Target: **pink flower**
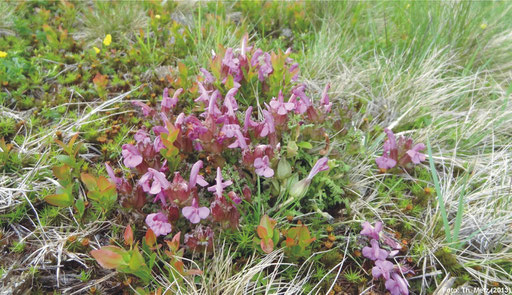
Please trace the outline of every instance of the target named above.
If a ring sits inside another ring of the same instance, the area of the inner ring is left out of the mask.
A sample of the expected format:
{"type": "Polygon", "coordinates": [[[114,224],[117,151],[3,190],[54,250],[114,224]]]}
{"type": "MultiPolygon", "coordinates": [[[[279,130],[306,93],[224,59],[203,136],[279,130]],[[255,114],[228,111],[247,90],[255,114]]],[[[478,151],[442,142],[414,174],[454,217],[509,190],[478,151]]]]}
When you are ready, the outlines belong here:
{"type": "Polygon", "coordinates": [[[138,165],[142,163],[143,159],[138,149],[134,146],[130,144],[124,144],[122,147],[122,154],[124,158],[123,162],[126,167],[130,168],[134,168],[138,166],[138,165]]]}
{"type": "Polygon", "coordinates": [[[263,52],[262,50],[258,48],[254,53],[251,60],[251,65],[252,67],[256,67],[259,63],[259,59],[262,54],[263,56],[263,52]]]}
{"type": "Polygon", "coordinates": [[[258,123],[255,122],[251,120],[251,116],[253,108],[252,106],[249,106],[246,111],[245,115],[244,126],[243,132],[245,133],[248,131],[249,127],[252,128],[254,128],[258,126],[258,123]]]}
{"type": "Polygon", "coordinates": [[[122,179],[115,176],[115,174],[113,170],[108,163],[105,163],[107,173],[111,179],[116,185],[116,187],[119,187],[122,183],[122,179]]]}
{"type": "Polygon", "coordinates": [[[233,50],[232,48],[228,48],[225,53],[224,57],[222,61],[222,64],[230,69],[230,71],[232,71],[236,72],[238,69],[238,63],[239,63],[238,59],[233,57],[233,50]]]}
{"type": "Polygon", "coordinates": [[[151,116],[153,113],[154,115],[155,110],[150,107],[146,104],[140,101],[132,101],[132,103],[133,105],[141,107],[143,114],[146,117],[151,116]]]}
{"type": "Polygon", "coordinates": [[[384,132],[387,134],[388,138],[385,142],[383,146],[384,151],[386,152],[390,152],[398,149],[397,148],[396,138],[394,134],[390,129],[386,128],[385,127],[384,132]]]}
{"type": "Polygon", "coordinates": [[[151,129],[158,138],[162,133],[168,134],[169,132],[169,131],[166,127],[162,126],[155,126],[151,129]]]}
{"type": "Polygon", "coordinates": [[[162,190],[161,192],[157,194],[153,200],[153,203],[156,203],[157,201],[161,201],[161,203],[165,206],[167,205],[166,198],[166,197],[162,190]]]}
{"type": "Polygon", "coordinates": [[[308,107],[307,103],[303,100],[301,99],[297,99],[297,97],[293,92],[288,102],[291,103],[293,103],[295,112],[295,114],[303,114],[307,111],[308,107]]]}
{"type": "Polygon", "coordinates": [[[413,149],[407,151],[407,153],[411,159],[411,161],[415,164],[420,164],[420,162],[425,161],[426,157],[425,155],[419,152],[420,151],[425,149],[425,145],[421,143],[417,144],[412,148],[413,149]]]}
{"type": "Polygon", "coordinates": [[[391,278],[385,282],[385,285],[386,289],[390,291],[391,295],[408,295],[409,293],[408,289],[408,285],[405,279],[398,274],[397,273],[393,273],[391,278]]]}
{"type": "MultiPolygon", "coordinates": [[[[298,63],[294,63],[290,66],[289,71],[291,73],[293,73],[299,66],[299,64],[298,63]]],[[[298,79],[298,70],[295,75],[291,78],[291,81],[297,81],[298,79]]]]}
{"type": "Polygon", "coordinates": [[[205,207],[198,207],[198,203],[196,198],[195,197],[192,201],[192,206],[187,206],[182,209],[182,213],[191,223],[195,224],[199,223],[201,219],[205,219],[209,216],[210,212],[209,208],[205,207]]]}
{"type": "Polygon", "coordinates": [[[377,240],[373,239],[370,242],[371,247],[365,247],[362,249],[362,253],[365,257],[375,261],[376,260],[385,260],[388,256],[388,252],[385,250],[380,248],[377,240]]]}
{"type": "Polygon", "coordinates": [[[425,160],[426,156],[419,152],[425,149],[425,145],[421,143],[413,146],[413,140],[410,138],[405,138],[401,135],[397,140],[393,132],[386,128],[384,131],[388,137],[383,146],[383,155],[375,160],[380,169],[390,169],[398,165],[403,168],[408,168],[412,165],[408,163],[419,164],[425,160]]]}
{"type": "Polygon", "coordinates": [[[273,71],[270,53],[264,52],[260,49],[257,49],[254,53],[251,60],[251,66],[255,67],[257,66],[259,67],[258,72],[258,78],[260,81],[264,81],[266,77],[273,72],[273,71]]]}
{"type": "Polygon", "coordinates": [[[164,173],[163,173],[151,168],[148,168],[148,172],[146,173],[140,178],[139,183],[142,187],[145,193],[146,192],[154,195],[159,193],[163,190],[170,188],[171,184],[167,180],[164,173]],[[152,182],[150,186],[151,180],[152,182]]]}
{"type": "Polygon", "coordinates": [[[261,127],[260,134],[259,132],[260,137],[265,137],[269,134],[271,134],[275,133],[275,129],[274,120],[271,114],[271,113],[266,110],[263,110],[262,112],[264,117],[264,121],[260,124],[260,129],[261,127]]]}
{"type": "Polygon", "coordinates": [[[167,197],[170,198],[173,203],[178,204],[188,204],[191,194],[189,186],[189,183],[186,182],[180,174],[179,171],[174,172],[174,177],[171,185],[169,189],[165,192],[167,197]]]}
{"type": "Polygon", "coordinates": [[[234,191],[232,191],[228,193],[228,197],[236,204],[238,205],[239,204],[243,201],[242,200],[234,191]]]}
{"type": "Polygon", "coordinates": [[[399,243],[389,236],[385,234],[384,234],[382,238],[383,238],[383,242],[387,245],[394,249],[400,250],[402,247],[399,243]]]}
{"type": "Polygon", "coordinates": [[[175,124],[174,124],[176,128],[181,129],[181,127],[185,119],[185,115],[183,112],[181,113],[176,117],[175,124]]]}
{"type": "Polygon", "coordinates": [[[143,145],[147,144],[151,142],[151,138],[150,140],[148,133],[145,130],[141,129],[139,129],[134,136],[134,138],[138,144],[142,143],[143,145]]]}
{"type": "Polygon", "coordinates": [[[394,265],[390,261],[384,260],[376,260],[375,265],[372,269],[372,274],[375,279],[376,279],[382,276],[385,280],[389,280],[391,272],[393,271],[394,265]]]}
{"type": "Polygon", "coordinates": [[[217,169],[216,184],[210,187],[208,187],[208,191],[213,192],[219,198],[221,198],[223,193],[223,189],[232,184],[232,181],[230,180],[223,182],[223,180],[221,170],[219,166],[217,169]]]}
{"type": "Polygon", "coordinates": [[[199,174],[199,170],[203,167],[203,162],[199,159],[192,167],[190,175],[189,184],[189,189],[192,189],[197,184],[198,184],[203,187],[208,185],[208,184],[205,180],[202,175],[199,174]]]}
{"type": "Polygon", "coordinates": [[[269,178],[273,176],[274,175],[274,171],[270,168],[270,164],[269,157],[267,156],[262,157],[264,158],[256,158],[254,162],[255,171],[257,175],[269,178]]]}
{"type": "Polygon", "coordinates": [[[209,99],[207,110],[207,114],[211,115],[215,118],[216,118],[222,114],[217,105],[217,99],[220,95],[221,96],[219,91],[217,90],[215,90],[212,94],[209,99]]]}
{"type": "Polygon", "coordinates": [[[206,82],[210,84],[214,83],[215,82],[215,78],[210,72],[203,68],[200,68],[200,70],[204,77],[206,82]]]}
{"type": "Polygon", "coordinates": [[[372,239],[379,240],[380,233],[383,227],[383,223],[379,221],[375,223],[375,228],[374,226],[373,228],[369,222],[364,222],[362,225],[363,228],[360,234],[363,235],[370,237],[372,239]]]}
{"type": "Polygon", "coordinates": [[[178,101],[178,97],[183,91],[183,89],[181,88],[177,89],[174,93],[174,94],[172,98],[169,98],[168,93],[168,88],[165,88],[163,94],[163,98],[161,103],[162,111],[168,111],[175,107],[176,106],[178,101]]]}
{"type": "Polygon", "coordinates": [[[323,157],[318,160],[317,161],[310,172],[307,178],[308,179],[311,181],[315,175],[322,171],[329,170],[328,162],[328,158],[327,157],[323,157]]]}
{"type": "Polygon", "coordinates": [[[163,149],[165,149],[165,146],[162,141],[160,136],[157,136],[154,141],[153,145],[153,149],[157,152],[159,152],[163,149]]]}
{"type": "Polygon", "coordinates": [[[221,123],[228,124],[238,124],[238,120],[235,112],[238,110],[238,105],[234,96],[238,92],[238,88],[231,88],[233,89],[229,90],[224,99],[224,100],[222,111],[225,113],[215,121],[219,124],[221,123]]]}
{"type": "Polygon", "coordinates": [[[203,122],[196,117],[192,115],[185,117],[182,124],[188,128],[188,130],[186,133],[188,138],[193,140],[199,138],[199,136],[208,132],[208,128],[203,125],[203,122]]]}
{"type": "Polygon", "coordinates": [[[380,157],[377,158],[376,161],[377,164],[380,169],[390,169],[396,166],[397,162],[393,159],[388,156],[387,152],[383,152],[385,153],[380,157]]]}
{"type": "Polygon", "coordinates": [[[248,147],[245,138],[240,129],[240,126],[237,124],[227,124],[222,127],[221,132],[226,138],[231,138],[236,137],[236,140],[232,144],[227,147],[231,148],[235,148],[239,147],[243,149],[245,149],[248,147]]]}
{"type": "Polygon", "coordinates": [[[302,84],[292,89],[292,95],[290,98],[289,102],[290,102],[294,103],[295,107],[295,113],[297,114],[301,114],[305,113],[312,104],[311,101],[304,92],[306,86],[302,84]],[[299,98],[301,99],[297,99],[297,97],[299,98]]]}
{"type": "Polygon", "coordinates": [[[399,273],[406,274],[410,273],[413,274],[415,273],[413,269],[409,266],[404,264],[398,264],[396,265],[395,266],[395,272],[399,273]]]}
{"type": "Polygon", "coordinates": [[[268,77],[271,74],[273,73],[273,69],[271,61],[271,57],[269,53],[266,52],[263,54],[263,58],[258,71],[258,79],[263,82],[267,76],[268,77]]]}
{"type": "Polygon", "coordinates": [[[325,112],[328,113],[331,111],[332,104],[333,103],[329,101],[329,96],[327,92],[328,92],[330,88],[330,84],[327,84],[323,91],[321,98],[321,102],[325,112]]]}
{"type": "Polygon", "coordinates": [[[279,115],[285,115],[290,111],[294,109],[294,104],[290,102],[286,103],[284,102],[284,98],[281,90],[279,93],[277,100],[274,98],[270,101],[270,105],[271,109],[279,115]]]}
{"type": "Polygon", "coordinates": [[[195,102],[204,102],[205,104],[209,102],[210,98],[209,92],[207,91],[201,82],[198,82],[198,84],[200,95],[199,97],[195,99],[195,102]]]}
{"type": "Polygon", "coordinates": [[[168,220],[166,215],[160,212],[159,213],[155,213],[147,215],[145,221],[149,228],[154,232],[157,237],[161,235],[165,235],[169,234],[172,230],[172,227],[170,223],[168,223],[168,220]]]}

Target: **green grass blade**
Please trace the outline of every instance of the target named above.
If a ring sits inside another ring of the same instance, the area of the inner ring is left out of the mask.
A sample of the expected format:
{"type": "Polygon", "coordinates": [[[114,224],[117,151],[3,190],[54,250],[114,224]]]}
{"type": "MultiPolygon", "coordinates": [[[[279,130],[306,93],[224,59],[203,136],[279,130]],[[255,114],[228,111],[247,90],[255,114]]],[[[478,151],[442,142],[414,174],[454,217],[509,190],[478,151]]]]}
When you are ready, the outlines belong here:
{"type": "Polygon", "coordinates": [[[429,139],[427,137],[427,147],[431,172],[434,183],[435,189],[441,212],[446,239],[450,244],[452,241],[451,232],[446,211],[446,209],[439,182],[432,155],[431,147],[429,139]]]}

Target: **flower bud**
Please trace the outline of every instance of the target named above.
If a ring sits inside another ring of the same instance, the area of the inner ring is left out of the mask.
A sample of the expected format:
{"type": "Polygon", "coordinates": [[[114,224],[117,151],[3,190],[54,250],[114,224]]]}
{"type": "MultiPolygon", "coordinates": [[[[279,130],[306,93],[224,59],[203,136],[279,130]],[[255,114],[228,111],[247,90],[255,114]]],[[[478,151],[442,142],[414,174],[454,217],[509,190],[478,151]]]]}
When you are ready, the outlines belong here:
{"type": "Polygon", "coordinates": [[[245,185],[242,190],[243,195],[245,200],[249,202],[251,202],[251,196],[252,194],[250,188],[246,185],[245,185]]]}
{"type": "Polygon", "coordinates": [[[287,157],[291,158],[297,155],[298,147],[295,141],[290,141],[287,146],[287,157]]]}
{"type": "Polygon", "coordinates": [[[283,180],[288,178],[291,176],[292,168],[290,164],[286,159],[285,157],[282,157],[279,162],[278,164],[277,171],[277,175],[278,179],[283,180]]]}
{"type": "Polygon", "coordinates": [[[292,186],[289,193],[291,198],[302,198],[306,193],[308,189],[311,182],[311,180],[307,178],[305,178],[293,184],[292,185],[292,186]]]}

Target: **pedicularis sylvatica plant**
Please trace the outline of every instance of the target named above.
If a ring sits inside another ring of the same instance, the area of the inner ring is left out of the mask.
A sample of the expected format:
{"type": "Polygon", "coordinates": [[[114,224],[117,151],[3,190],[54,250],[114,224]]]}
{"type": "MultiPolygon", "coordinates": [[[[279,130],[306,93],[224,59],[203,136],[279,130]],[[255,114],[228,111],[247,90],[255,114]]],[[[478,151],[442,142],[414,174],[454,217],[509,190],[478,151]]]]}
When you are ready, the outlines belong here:
{"type": "MultiPolygon", "coordinates": [[[[327,151],[316,154],[316,161],[312,163],[297,161],[296,165],[309,165],[307,175],[292,174],[292,166],[287,159],[295,156],[298,146],[311,145],[309,135],[301,134],[301,126],[308,125],[316,129],[312,134],[325,134],[325,127],[332,105],[328,97],[329,84],[318,99],[307,96],[305,85],[297,83],[299,65],[290,58],[291,51],[281,52],[267,52],[248,46],[246,36],[239,49],[221,48],[213,55],[208,69],[201,68],[195,85],[190,89],[165,89],[159,108],[153,108],[138,100],[132,103],[142,111],[146,127],[136,131],[132,142],[122,146],[123,165],[130,170],[130,177],[117,175],[108,163],[106,168],[124,207],[142,210],[146,213],[145,223],[155,236],[166,236],[173,232],[182,232],[185,249],[193,251],[212,250],[214,235],[221,230],[229,228],[237,229],[241,214],[245,214],[243,205],[258,202],[257,197],[260,184],[282,188],[277,194],[288,199],[273,209],[277,210],[303,197],[316,174],[329,169],[327,151]],[[192,104],[179,100],[185,92],[195,98],[192,104]]],[[[305,247],[313,241],[305,225],[300,224],[299,228],[286,231],[285,242],[294,254],[305,254],[305,247]]],[[[96,258],[101,257],[96,251],[96,258]]]]}
{"type": "Polygon", "coordinates": [[[366,237],[369,241],[370,246],[367,246],[362,249],[363,256],[373,261],[375,266],[372,269],[372,275],[375,280],[383,279],[385,282],[385,288],[390,291],[392,295],[405,295],[409,294],[409,290],[408,283],[403,276],[409,273],[413,273],[412,268],[406,265],[405,260],[400,262],[393,263],[391,260],[397,261],[396,256],[402,248],[400,244],[392,238],[389,234],[382,231],[383,227],[383,222],[376,222],[374,227],[368,222],[364,222],[362,225],[363,228],[359,235],[366,237]],[[386,248],[381,248],[382,246],[386,248]]]}
{"type": "Polygon", "coordinates": [[[395,134],[390,130],[386,128],[384,131],[388,137],[383,146],[383,155],[377,158],[376,162],[381,171],[386,171],[398,167],[407,169],[425,160],[426,156],[419,152],[425,149],[425,145],[421,143],[414,145],[412,139],[400,136],[397,141],[395,134]]]}
{"type": "MultiPolygon", "coordinates": [[[[220,48],[212,57],[208,68],[201,68],[195,82],[189,89],[165,89],[159,106],[153,107],[140,101],[132,101],[145,119],[144,127],[136,132],[131,142],[122,146],[122,162],[129,173],[120,176],[107,162],[106,169],[123,207],[143,212],[148,229],[144,243],[146,248],[155,248],[157,237],[175,235],[171,242],[164,239],[169,246],[169,252],[180,273],[184,272],[180,258],[185,252],[198,253],[212,250],[214,237],[226,228],[237,229],[242,215],[252,215],[261,221],[255,230],[255,248],[268,253],[281,244],[289,258],[307,257],[310,252],[309,246],[315,241],[307,226],[299,222],[297,226],[278,230],[277,222],[262,212],[281,212],[304,197],[314,177],[334,165],[327,157],[330,152],[329,137],[325,132],[330,129],[331,107],[328,84],[318,97],[309,97],[305,84],[298,83],[298,65],[290,57],[291,51],[266,52],[248,45],[245,36],[239,49],[220,48]],[[308,160],[299,157],[298,148],[309,150],[308,160]],[[311,143],[320,138],[327,142],[316,150],[311,143]],[[262,198],[261,188],[267,188],[267,198],[262,198]],[[187,100],[179,97],[193,97],[187,100]]],[[[114,246],[107,246],[92,253],[102,266],[134,274],[145,280],[153,264],[154,258],[139,255],[138,247],[127,235],[129,250],[114,246]]],[[[398,145],[389,130],[389,139],[384,145],[384,156],[376,160],[380,168],[390,168],[424,160],[420,145],[412,147],[412,141],[400,139],[398,145]]],[[[91,195],[96,197],[109,188],[101,180],[83,176],[91,195]]],[[[374,251],[379,255],[377,261],[385,261],[384,251],[374,251]]],[[[401,282],[391,274],[391,279],[401,286],[401,282]]]]}

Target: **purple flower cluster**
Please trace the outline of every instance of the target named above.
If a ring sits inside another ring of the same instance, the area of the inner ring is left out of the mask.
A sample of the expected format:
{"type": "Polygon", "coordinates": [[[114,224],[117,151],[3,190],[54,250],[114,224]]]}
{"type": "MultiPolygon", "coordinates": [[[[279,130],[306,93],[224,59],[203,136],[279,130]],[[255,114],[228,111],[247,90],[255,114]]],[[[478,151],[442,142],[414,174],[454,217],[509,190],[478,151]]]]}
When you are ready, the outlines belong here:
{"type": "Polygon", "coordinates": [[[404,264],[394,264],[386,259],[392,258],[397,254],[401,248],[401,245],[388,235],[382,232],[383,225],[382,222],[376,222],[374,227],[368,222],[364,222],[362,225],[363,228],[360,234],[369,238],[370,246],[363,247],[362,252],[363,256],[374,261],[375,266],[372,269],[372,274],[375,280],[382,277],[385,281],[385,287],[393,295],[409,295],[407,280],[402,275],[413,271],[404,264]],[[382,240],[385,245],[389,246],[392,250],[388,251],[380,247],[379,241],[382,240]]]}
{"type": "MultiPolygon", "coordinates": [[[[190,230],[185,236],[185,242],[189,247],[204,246],[209,249],[213,233],[213,225],[237,227],[240,216],[238,205],[243,201],[234,191],[225,191],[234,182],[223,179],[221,167],[226,163],[223,153],[230,150],[229,155],[238,157],[240,163],[257,175],[266,178],[274,177],[284,132],[290,132],[289,123],[303,121],[317,123],[325,121],[332,107],[328,94],[329,84],[325,88],[320,99],[314,100],[307,96],[305,84],[297,84],[298,66],[289,56],[290,50],[278,54],[265,52],[248,46],[245,37],[240,50],[228,48],[214,55],[209,69],[201,68],[196,82],[197,86],[187,91],[181,88],[173,90],[165,88],[159,110],[139,101],[131,102],[142,109],[142,113],[153,127],[138,130],[134,136],[134,142],[122,145],[123,165],[129,169],[135,181],[116,176],[112,168],[107,163],[107,172],[117,188],[123,206],[141,209],[148,198],[160,206],[159,212],[147,215],[146,223],[157,236],[169,234],[180,217],[187,219],[190,230]],[[250,79],[255,76],[267,94],[272,83],[287,85],[267,102],[262,101],[256,106],[240,107],[241,98],[250,79]],[[193,95],[195,106],[187,113],[178,111],[180,95],[193,95]],[[216,168],[216,177],[205,178],[201,174],[204,162],[198,158],[208,160],[206,171],[216,168]],[[180,171],[190,171],[188,182],[183,178],[180,171]],[[196,159],[191,164],[183,159],[196,159]],[[282,84],[279,79],[287,80],[282,84]]],[[[305,180],[310,182],[317,173],[328,169],[326,156],[319,160],[305,180]]],[[[250,201],[250,191],[244,188],[244,199],[250,201]]]]}
{"type": "Polygon", "coordinates": [[[426,156],[419,151],[425,150],[425,146],[422,142],[413,146],[413,140],[410,138],[405,138],[401,135],[397,140],[393,132],[387,128],[383,131],[387,134],[388,139],[384,142],[383,149],[383,155],[377,158],[376,162],[379,168],[384,171],[398,166],[406,168],[412,164],[409,163],[418,164],[425,160],[426,156]]]}

